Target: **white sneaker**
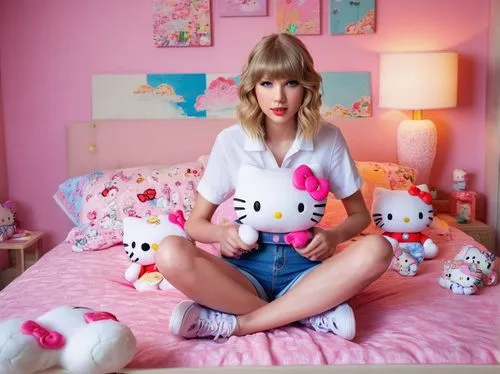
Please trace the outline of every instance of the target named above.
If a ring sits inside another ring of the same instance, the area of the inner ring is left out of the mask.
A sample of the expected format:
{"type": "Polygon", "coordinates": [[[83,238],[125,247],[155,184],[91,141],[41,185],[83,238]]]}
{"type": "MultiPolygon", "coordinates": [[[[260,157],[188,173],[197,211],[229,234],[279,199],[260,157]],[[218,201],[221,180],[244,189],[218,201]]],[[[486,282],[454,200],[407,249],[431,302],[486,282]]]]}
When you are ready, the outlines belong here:
{"type": "Polygon", "coordinates": [[[343,303],[334,308],[320,314],[306,318],[299,322],[303,324],[307,327],[312,328],[317,331],[324,332],[331,332],[347,340],[352,340],[355,336],[356,327],[354,313],[351,307],[347,303],[343,303]]]}
{"type": "Polygon", "coordinates": [[[232,335],[237,325],[237,320],[234,315],[221,312],[203,307],[199,304],[192,301],[183,301],[176,306],[172,312],[169,324],[169,328],[172,334],[187,338],[208,337],[214,337],[214,339],[221,337],[228,337],[232,335]]]}

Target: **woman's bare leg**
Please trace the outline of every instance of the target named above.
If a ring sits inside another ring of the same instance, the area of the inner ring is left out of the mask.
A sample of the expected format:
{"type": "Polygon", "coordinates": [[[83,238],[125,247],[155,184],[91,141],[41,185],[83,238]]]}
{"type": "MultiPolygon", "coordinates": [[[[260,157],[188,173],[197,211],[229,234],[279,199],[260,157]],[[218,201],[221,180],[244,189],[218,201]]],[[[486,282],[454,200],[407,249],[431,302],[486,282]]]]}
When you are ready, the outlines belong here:
{"type": "Polygon", "coordinates": [[[386,271],[392,258],[392,248],[388,241],[381,236],[372,235],[364,238],[337,254],[328,259],[308,274],[295,286],[283,296],[246,314],[238,316],[238,327],[234,334],[238,335],[244,335],[279,327],[325,311],[342,303],[357,294],[386,271]]]}
{"type": "Polygon", "coordinates": [[[211,254],[197,247],[190,241],[181,237],[170,236],[161,242],[156,257],[156,263],[159,270],[170,283],[189,298],[207,307],[228,313],[238,315],[251,312],[263,306],[268,303],[259,297],[254,287],[248,279],[236,269],[229,265],[222,259],[211,254]]]}

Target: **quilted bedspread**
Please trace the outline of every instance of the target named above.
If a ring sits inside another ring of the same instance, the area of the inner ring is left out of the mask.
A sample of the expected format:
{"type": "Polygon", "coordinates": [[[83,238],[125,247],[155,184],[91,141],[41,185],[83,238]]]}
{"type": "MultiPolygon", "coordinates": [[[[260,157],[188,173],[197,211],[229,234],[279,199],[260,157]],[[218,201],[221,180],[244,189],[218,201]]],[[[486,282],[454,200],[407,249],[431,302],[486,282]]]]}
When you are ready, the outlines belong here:
{"type": "Polygon", "coordinates": [[[357,335],[354,341],[346,341],[331,334],[319,333],[297,325],[292,325],[266,332],[242,337],[232,337],[224,341],[200,340],[185,340],[171,335],[168,330],[168,322],[173,307],[186,297],[176,290],[139,293],[123,280],[123,273],[129,263],[121,245],[103,251],[74,253],[68,244],[62,243],[54,248],[0,293],[0,320],[18,316],[31,319],[58,305],[83,305],[112,312],[124,323],[131,327],[138,341],[138,352],[128,367],[139,368],[255,365],[344,364],[404,364],[409,363],[490,364],[499,362],[500,286],[486,287],[474,296],[457,296],[437,284],[445,259],[451,259],[463,245],[476,243],[470,237],[451,227],[449,236],[432,230],[428,233],[439,245],[440,253],[437,259],[422,262],[418,275],[412,278],[404,278],[390,270],[350,301],[357,319],[357,335]]]}

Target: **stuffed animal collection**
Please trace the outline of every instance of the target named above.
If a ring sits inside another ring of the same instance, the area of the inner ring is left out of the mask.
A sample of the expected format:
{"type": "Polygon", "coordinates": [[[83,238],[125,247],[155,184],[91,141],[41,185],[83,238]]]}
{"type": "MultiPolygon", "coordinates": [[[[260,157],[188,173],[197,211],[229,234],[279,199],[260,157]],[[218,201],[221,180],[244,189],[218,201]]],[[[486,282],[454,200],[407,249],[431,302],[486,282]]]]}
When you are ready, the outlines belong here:
{"type": "Polygon", "coordinates": [[[242,165],[239,171],[233,202],[240,223],[239,234],[243,242],[252,245],[256,243],[259,236],[259,232],[286,233],[284,237],[285,242],[297,248],[303,248],[311,238],[311,234],[308,230],[319,222],[324,213],[327,196],[329,192],[329,182],[319,176],[319,172],[306,165],[302,165],[293,170],[288,168],[272,169],[262,169],[249,165],[242,165]]]}
{"type": "Polygon", "coordinates": [[[425,259],[434,258],[438,252],[438,248],[431,238],[421,232],[431,226],[433,219],[432,197],[426,184],[417,186],[412,186],[407,190],[390,190],[378,187],[374,191],[372,213],[374,224],[384,230],[383,234],[389,241],[393,247],[394,256],[390,267],[403,276],[414,276],[418,271],[418,265],[425,259]]]}
{"type": "Polygon", "coordinates": [[[479,288],[497,284],[497,275],[495,267],[495,254],[480,249],[471,245],[465,245],[458,253],[453,260],[446,261],[444,264],[444,270],[438,281],[442,287],[450,289],[454,294],[467,295],[475,294],[479,288]]]}
{"type": "Polygon", "coordinates": [[[97,311],[82,307],[61,306],[51,310],[34,320],[27,320],[20,318],[13,318],[0,323],[0,374],[29,374],[57,366],[61,367],[71,373],[92,374],[102,374],[118,371],[127,365],[134,357],[136,350],[136,340],[131,330],[110,313],[97,311]]]}
{"type": "Polygon", "coordinates": [[[7,201],[4,203],[0,203],[0,242],[7,240],[13,237],[16,232],[15,213],[13,208],[13,204],[11,201],[7,201]]]}
{"type": "Polygon", "coordinates": [[[166,237],[170,235],[176,235],[188,238],[187,234],[184,230],[185,220],[181,209],[173,213],[166,215],[161,215],[142,218],[134,217],[125,217],[123,220],[123,239],[124,249],[131,262],[124,274],[126,281],[133,283],[134,287],[139,291],[172,289],[173,287],[163,276],[157,269],[155,263],[155,255],[161,241],[166,237]]]}

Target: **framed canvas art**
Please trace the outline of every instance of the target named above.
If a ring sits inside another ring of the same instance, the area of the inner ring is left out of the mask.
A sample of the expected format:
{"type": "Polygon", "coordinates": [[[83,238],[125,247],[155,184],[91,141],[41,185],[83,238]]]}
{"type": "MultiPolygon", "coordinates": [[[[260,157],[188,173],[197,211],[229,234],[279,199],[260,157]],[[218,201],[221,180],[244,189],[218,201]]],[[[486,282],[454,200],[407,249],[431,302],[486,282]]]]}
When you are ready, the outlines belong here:
{"type": "Polygon", "coordinates": [[[375,0],[330,0],[329,18],[330,20],[330,34],[370,34],[375,32],[375,0]]]}
{"type": "Polygon", "coordinates": [[[278,29],[281,32],[287,32],[295,35],[316,34],[320,34],[320,0],[276,0],[276,17],[278,29]]]}
{"type": "Polygon", "coordinates": [[[219,15],[222,17],[233,17],[258,16],[267,16],[267,0],[218,0],[219,10],[219,15]]]}
{"type": "Polygon", "coordinates": [[[161,0],[152,0],[153,12],[153,35],[155,46],[160,47],[177,47],[208,46],[212,45],[211,28],[210,5],[210,0],[197,0],[183,1],[161,0]]]}

